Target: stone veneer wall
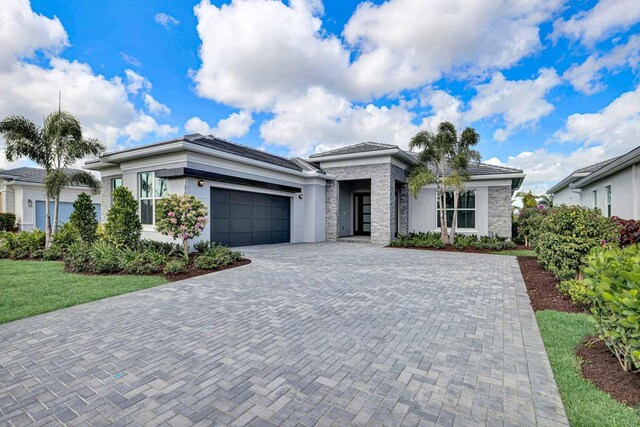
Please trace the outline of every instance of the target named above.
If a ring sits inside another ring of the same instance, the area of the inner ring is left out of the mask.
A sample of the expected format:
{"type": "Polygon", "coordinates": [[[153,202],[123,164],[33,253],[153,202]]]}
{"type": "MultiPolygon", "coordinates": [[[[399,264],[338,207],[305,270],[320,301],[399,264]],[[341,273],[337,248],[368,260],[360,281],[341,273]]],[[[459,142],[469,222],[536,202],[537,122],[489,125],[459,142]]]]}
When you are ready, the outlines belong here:
{"type": "Polygon", "coordinates": [[[391,237],[394,238],[397,231],[400,236],[408,233],[408,200],[409,198],[408,187],[406,183],[406,171],[395,165],[391,165],[391,180],[392,192],[391,207],[392,217],[391,215],[392,232],[391,237]],[[394,199],[396,186],[397,184],[401,184],[399,188],[399,211],[400,217],[398,223],[399,229],[395,230],[396,221],[395,217],[397,213],[395,207],[394,199]]]}
{"type": "MultiPolygon", "coordinates": [[[[396,179],[406,182],[406,173],[400,168],[389,163],[376,164],[329,168],[322,168],[326,172],[335,176],[336,180],[328,182],[326,188],[326,241],[336,241],[339,235],[339,203],[340,181],[363,179],[371,179],[371,187],[372,210],[371,219],[371,243],[387,245],[393,236],[395,224],[394,200],[396,179]]],[[[407,195],[404,209],[401,205],[401,229],[408,229],[408,195],[407,195]]]]}
{"type": "Polygon", "coordinates": [[[488,231],[489,235],[497,235],[508,238],[512,238],[512,190],[510,186],[493,186],[488,188],[488,231]]]}
{"type": "Polygon", "coordinates": [[[102,223],[106,222],[107,218],[107,213],[111,206],[111,181],[112,177],[101,177],[101,221],[102,223]]]}

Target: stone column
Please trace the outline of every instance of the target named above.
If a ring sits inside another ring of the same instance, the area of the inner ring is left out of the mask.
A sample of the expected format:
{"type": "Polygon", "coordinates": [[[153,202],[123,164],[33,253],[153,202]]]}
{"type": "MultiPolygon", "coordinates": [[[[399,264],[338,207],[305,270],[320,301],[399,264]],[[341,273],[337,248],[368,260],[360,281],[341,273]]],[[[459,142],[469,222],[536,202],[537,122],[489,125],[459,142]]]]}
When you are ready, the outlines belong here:
{"type": "Polygon", "coordinates": [[[325,201],[326,241],[336,241],[339,235],[338,231],[339,229],[338,213],[339,195],[339,181],[334,180],[332,181],[327,181],[325,189],[325,201]]]}

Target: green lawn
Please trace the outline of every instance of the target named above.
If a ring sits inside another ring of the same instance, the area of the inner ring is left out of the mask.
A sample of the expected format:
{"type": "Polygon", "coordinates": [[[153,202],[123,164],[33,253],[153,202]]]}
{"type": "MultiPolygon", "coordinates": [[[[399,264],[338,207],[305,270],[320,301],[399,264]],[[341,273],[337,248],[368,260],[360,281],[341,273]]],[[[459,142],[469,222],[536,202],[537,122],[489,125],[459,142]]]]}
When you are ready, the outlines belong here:
{"type": "Polygon", "coordinates": [[[600,390],[581,376],[580,365],[580,360],[575,354],[575,348],[582,342],[585,337],[594,333],[594,325],[588,315],[553,311],[541,311],[536,313],[538,323],[547,351],[558,387],[571,425],[575,427],[602,426],[640,426],[640,417],[638,413],[615,400],[606,393],[600,390]]]}
{"type": "Polygon", "coordinates": [[[143,289],[167,283],[166,279],[156,276],[90,276],[74,274],[64,272],[62,263],[50,261],[18,261],[4,259],[0,261],[0,323],[7,322],[108,297],[143,289]]]}
{"type": "Polygon", "coordinates": [[[519,256],[534,257],[538,256],[534,250],[505,250],[501,251],[491,252],[491,254],[502,255],[519,256]]]}

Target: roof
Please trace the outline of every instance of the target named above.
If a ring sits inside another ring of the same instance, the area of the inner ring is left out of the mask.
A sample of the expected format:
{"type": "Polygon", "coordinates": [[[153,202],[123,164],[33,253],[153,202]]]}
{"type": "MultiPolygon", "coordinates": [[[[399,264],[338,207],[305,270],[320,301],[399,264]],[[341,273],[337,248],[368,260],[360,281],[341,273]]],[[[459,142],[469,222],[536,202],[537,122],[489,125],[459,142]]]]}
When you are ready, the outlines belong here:
{"type": "Polygon", "coordinates": [[[639,146],[623,155],[613,159],[611,159],[599,168],[577,182],[574,185],[575,188],[580,188],[597,180],[604,178],[620,171],[636,163],[640,163],[640,146],[639,146]]]}
{"type": "MultiPolygon", "coordinates": [[[[468,169],[469,174],[473,176],[491,175],[510,174],[519,174],[523,173],[523,170],[504,166],[500,166],[486,163],[473,163],[473,162],[469,164],[468,169]]],[[[451,168],[447,164],[445,167],[445,174],[451,174],[451,168]]],[[[419,159],[419,154],[414,152],[407,152],[416,159],[419,159]]]]}
{"type": "Polygon", "coordinates": [[[614,157],[576,170],[556,184],[547,190],[546,194],[553,194],[574,183],[603,167],[618,159],[618,157],[614,157]]]}
{"type": "Polygon", "coordinates": [[[398,149],[399,147],[395,145],[386,144],[374,142],[363,142],[356,144],[347,146],[319,153],[314,154],[309,156],[311,158],[315,158],[348,154],[362,153],[367,152],[384,150],[391,149],[398,149]]]}
{"type": "Polygon", "coordinates": [[[247,146],[231,142],[211,135],[205,136],[198,134],[184,135],[184,140],[228,153],[280,166],[298,171],[304,170],[298,163],[290,159],[272,154],[247,146]]]}
{"type": "MultiPolygon", "coordinates": [[[[0,169],[0,178],[3,178],[22,182],[43,183],[45,178],[46,173],[44,169],[31,167],[18,167],[20,168],[8,169],[0,169]]],[[[64,171],[68,173],[77,172],[82,172],[78,169],[69,168],[65,168],[64,171]]]]}

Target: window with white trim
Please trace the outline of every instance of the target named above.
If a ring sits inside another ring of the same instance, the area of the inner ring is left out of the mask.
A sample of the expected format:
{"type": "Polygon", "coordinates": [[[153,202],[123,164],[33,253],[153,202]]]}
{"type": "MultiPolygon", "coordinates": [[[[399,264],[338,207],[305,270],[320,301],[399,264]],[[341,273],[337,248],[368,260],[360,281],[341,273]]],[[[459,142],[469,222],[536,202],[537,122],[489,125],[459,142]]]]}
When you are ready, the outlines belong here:
{"type": "MultiPolygon", "coordinates": [[[[475,212],[476,208],[475,201],[475,191],[467,191],[459,193],[458,204],[456,229],[475,229],[475,212]]],[[[447,219],[447,227],[451,227],[453,218],[454,208],[454,193],[451,191],[447,191],[446,196],[445,208],[447,219]]],[[[440,214],[440,197],[437,197],[436,209],[437,221],[437,227],[441,227],[440,214]]]]}
{"type": "Polygon", "coordinates": [[[605,186],[606,194],[607,213],[607,217],[611,217],[612,215],[612,203],[611,186],[605,186]]]}
{"type": "Polygon", "coordinates": [[[153,225],[155,222],[155,209],[156,201],[164,197],[168,194],[168,183],[166,178],[156,178],[154,172],[143,172],[138,174],[139,190],[139,210],[141,223],[144,225],[153,225]]]}

